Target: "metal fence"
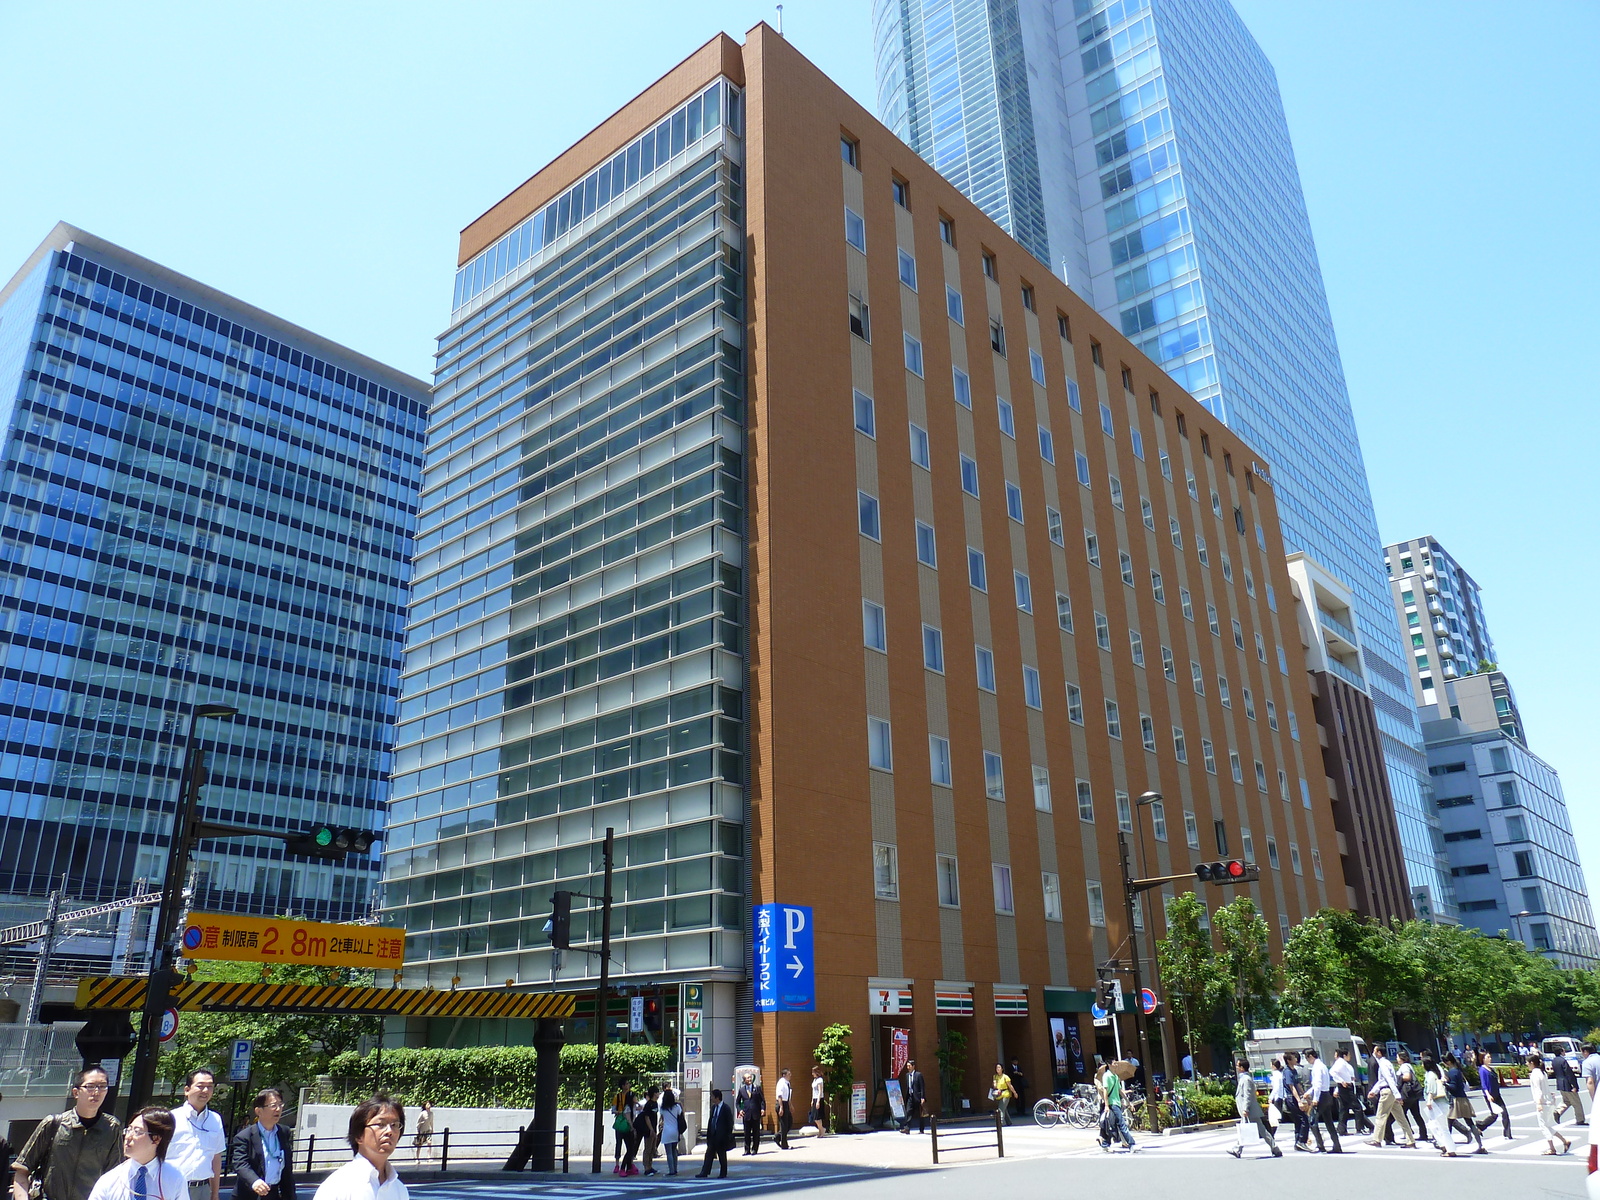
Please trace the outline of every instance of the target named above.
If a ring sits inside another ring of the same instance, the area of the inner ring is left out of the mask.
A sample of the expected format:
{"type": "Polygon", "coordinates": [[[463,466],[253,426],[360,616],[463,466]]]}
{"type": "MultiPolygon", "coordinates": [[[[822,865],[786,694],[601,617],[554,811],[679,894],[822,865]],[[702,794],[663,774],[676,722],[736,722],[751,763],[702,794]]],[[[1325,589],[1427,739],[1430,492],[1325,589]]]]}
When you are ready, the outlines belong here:
{"type": "Polygon", "coordinates": [[[78,1025],[59,1026],[52,1025],[0,1025],[0,1093],[19,1095],[36,1095],[58,1093],[65,1099],[73,1074],[82,1067],[82,1056],[75,1043],[78,1025]]]}
{"type": "Polygon", "coordinates": [[[935,1114],[930,1117],[932,1134],[932,1161],[936,1166],[940,1161],[941,1139],[947,1143],[942,1149],[945,1154],[957,1151],[996,1149],[998,1158],[1004,1158],[1003,1127],[1001,1112],[995,1111],[992,1125],[985,1121],[977,1122],[946,1122],[941,1126],[940,1118],[935,1114]],[[993,1134],[993,1141],[970,1141],[973,1136],[986,1137],[993,1134]]]}

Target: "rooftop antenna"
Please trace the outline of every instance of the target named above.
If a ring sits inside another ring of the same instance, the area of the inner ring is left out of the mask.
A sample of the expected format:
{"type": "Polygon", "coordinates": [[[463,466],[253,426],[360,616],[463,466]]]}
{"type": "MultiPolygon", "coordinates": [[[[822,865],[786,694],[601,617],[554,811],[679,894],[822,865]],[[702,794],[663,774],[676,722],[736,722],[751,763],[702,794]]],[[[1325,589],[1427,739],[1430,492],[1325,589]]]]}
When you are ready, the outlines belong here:
{"type": "Polygon", "coordinates": [[[777,32],[781,37],[783,34],[783,6],[781,3],[776,5],[777,32]]]}

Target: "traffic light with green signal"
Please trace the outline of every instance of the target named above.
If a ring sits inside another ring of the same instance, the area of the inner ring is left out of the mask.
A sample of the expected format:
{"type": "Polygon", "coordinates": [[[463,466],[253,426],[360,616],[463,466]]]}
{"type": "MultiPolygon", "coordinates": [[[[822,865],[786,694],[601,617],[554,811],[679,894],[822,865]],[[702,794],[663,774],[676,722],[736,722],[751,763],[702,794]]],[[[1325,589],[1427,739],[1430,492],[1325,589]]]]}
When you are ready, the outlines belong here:
{"type": "Polygon", "coordinates": [[[286,853],[320,858],[341,859],[352,853],[367,853],[378,837],[369,831],[346,827],[322,824],[285,839],[286,853]]]}

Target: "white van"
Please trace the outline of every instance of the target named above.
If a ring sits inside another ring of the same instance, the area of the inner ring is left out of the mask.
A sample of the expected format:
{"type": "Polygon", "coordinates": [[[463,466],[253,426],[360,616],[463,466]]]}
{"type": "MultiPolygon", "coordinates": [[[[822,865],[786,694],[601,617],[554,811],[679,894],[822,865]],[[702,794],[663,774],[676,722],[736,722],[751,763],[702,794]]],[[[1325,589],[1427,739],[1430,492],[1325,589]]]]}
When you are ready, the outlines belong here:
{"type": "Polygon", "coordinates": [[[1540,1044],[1540,1050],[1547,1067],[1553,1068],[1555,1056],[1559,1055],[1566,1058],[1576,1071],[1580,1070],[1582,1058],[1581,1042],[1574,1038],[1562,1036],[1545,1037],[1540,1044]]]}
{"type": "Polygon", "coordinates": [[[1308,1049],[1315,1049],[1324,1062],[1331,1066],[1338,1050],[1349,1051],[1352,1066],[1360,1073],[1365,1067],[1365,1042],[1345,1027],[1288,1027],[1272,1029],[1257,1029],[1255,1038],[1246,1042],[1246,1054],[1253,1074],[1260,1074],[1269,1071],[1271,1060],[1287,1051],[1303,1052],[1308,1049]]]}

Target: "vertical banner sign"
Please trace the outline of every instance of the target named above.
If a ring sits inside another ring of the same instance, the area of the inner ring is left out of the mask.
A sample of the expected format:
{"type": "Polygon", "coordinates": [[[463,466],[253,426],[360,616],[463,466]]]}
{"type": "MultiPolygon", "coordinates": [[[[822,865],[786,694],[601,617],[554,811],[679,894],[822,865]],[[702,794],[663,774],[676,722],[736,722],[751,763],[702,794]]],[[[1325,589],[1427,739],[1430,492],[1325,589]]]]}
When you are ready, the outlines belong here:
{"type": "Polygon", "coordinates": [[[890,1078],[897,1080],[904,1069],[909,1058],[909,1042],[910,1030],[905,1028],[890,1028],[891,1064],[890,1078]]]}
{"type": "Polygon", "coordinates": [[[755,1011],[760,1012],[815,1011],[815,981],[812,921],[812,909],[807,906],[768,904],[754,907],[754,967],[756,979],[755,1011]]]}
{"type": "Polygon", "coordinates": [[[629,1026],[630,1033],[639,1033],[643,1031],[644,1025],[644,1000],[642,996],[637,995],[630,998],[629,1026]]]}
{"type": "Polygon", "coordinates": [[[1054,1072],[1058,1077],[1068,1075],[1068,1044],[1065,1018],[1060,1017],[1049,1018],[1054,1072]]]}

